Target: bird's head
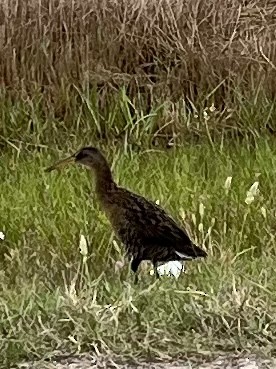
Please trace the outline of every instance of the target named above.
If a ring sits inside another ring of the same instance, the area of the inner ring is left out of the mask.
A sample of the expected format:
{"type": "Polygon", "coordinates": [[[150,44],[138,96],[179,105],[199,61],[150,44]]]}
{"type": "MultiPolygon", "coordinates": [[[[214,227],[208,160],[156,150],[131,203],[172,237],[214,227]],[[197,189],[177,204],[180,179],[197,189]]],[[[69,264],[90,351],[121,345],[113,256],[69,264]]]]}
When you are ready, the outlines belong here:
{"type": "Polygon", "coordinates": [[[89,167],[93,169],[96,169],[100,167],[106,163],[105,159],[99,150],[93,147],[84,147],[69,157],[66,158],[57,162],[48,168],[47,167],[46,172],[50,172],[53,170],[63,167],[68,164],[73,163],[81,164],[89,167]]]}

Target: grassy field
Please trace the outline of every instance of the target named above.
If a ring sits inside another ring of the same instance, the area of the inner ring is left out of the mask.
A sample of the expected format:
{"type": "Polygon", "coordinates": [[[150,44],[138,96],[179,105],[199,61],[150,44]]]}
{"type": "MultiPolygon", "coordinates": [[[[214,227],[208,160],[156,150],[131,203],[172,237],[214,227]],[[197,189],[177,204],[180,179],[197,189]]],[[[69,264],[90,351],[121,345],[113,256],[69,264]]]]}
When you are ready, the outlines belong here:
{"type": "Polygon", "coordinates": [[[0,367],[4,368],[23,360],[50,358],[57,353],[93,352],[97,354],[116,355],[120,359],[165,359],[215,355],[219,352],[247,351],[275,355],[276,320],[275,227],[276,206],[275,101],[276,46],[274,2],[194,0],[126,1],[29,1],[5,0],[0,6],[0,171],[0,367]],[[151,199],[156,200],[186,228],[194,240],[208,252],[208,259],[187,263],[186,273],[176,280],[166,277],[156,282],[150,274],[150,265],[142,265],[140,285],[135,286],[127,264],[119,270],[117,262],[124,260],[124,254],[95,198],[90,172],[79,167],[68,168],[61,172],[45,173],[44,168],[84,145],[84,141],[103,149],[112,165],[116,180],[122,185],[151,199]],[[89,255],[83,255],[79,250],[81,236],[87,237],[89,255]]]}
{"type": "Polygon", "coordinates": [[[197,355],[214,355],[222,351],[259,351],[271,355],[275,350],[276,325],[275,228],[275,192],[276,170],[275,142],[261,139],[253,145],[229,143],[223,147],[206,143],[167,150],[129,151],[112,147],[102,147],[112,165],[115,178],[120,184],[161,203],[187,230],[196,242],[209,252],[206,260],[187,263],[187,272],[176,281],[168,277],[156,282],[149,273],[150,267],[142,267],[140,284],[136,287],[127,265],[119,271],[114,269],[116,261],[124,259],[121,245],[114,243],[114,235],[93,194],[93,179],[87,170],[73,166],[61,172],[45,173],[43,169],[54,161],[79,148],[78,142],[62,152],[44,148],[39,152],[10,148],[3,153],[0,161],[1,179],[0,202],[0,229],[6,236],[0,243],[0,353],[3,367],[25,359],[50,357],[56,352],[92,352],[118,355],[122,358],[164,359],[197,355]],[[81,234],[88,238],[88,258],[86,262],[78,249],[81,234]],[[255,181],[259,182],[259,191],[249,205],[245,201],[249,189],[255,181]]]}

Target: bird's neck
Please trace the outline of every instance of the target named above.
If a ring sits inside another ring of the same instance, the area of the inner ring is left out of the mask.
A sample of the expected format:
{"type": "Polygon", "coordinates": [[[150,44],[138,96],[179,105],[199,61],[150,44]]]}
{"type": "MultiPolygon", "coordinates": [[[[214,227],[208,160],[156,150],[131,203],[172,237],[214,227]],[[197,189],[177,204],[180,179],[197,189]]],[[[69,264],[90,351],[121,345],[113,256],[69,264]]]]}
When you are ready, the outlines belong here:
{"type": "Polygon", "coordinates": [[[101,168],[97,168],[95,169],[96,181],[96,192],[100,200],[105,201],[103,200],[107,200],[110,195],[116,190],[117,186],[114,181],[112,175],[110,168],[109,168],[107,164],[106,166],[102,166],[101,168]]]}

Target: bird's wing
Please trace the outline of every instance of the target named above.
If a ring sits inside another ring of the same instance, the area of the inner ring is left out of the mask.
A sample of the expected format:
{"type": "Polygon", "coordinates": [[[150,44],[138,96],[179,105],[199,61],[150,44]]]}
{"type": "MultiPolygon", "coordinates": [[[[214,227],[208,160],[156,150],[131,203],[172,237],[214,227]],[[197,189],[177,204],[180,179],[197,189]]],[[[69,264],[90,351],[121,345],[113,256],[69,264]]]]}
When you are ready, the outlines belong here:
{"type": "Polygon", "coordinates": [[[137,237],[139,233],[139,239],[141,243],[150,245],[151,244],[166,248],[174,249],[177,255],[184,258],[193,258],[199,256],[205,256],[205,252],[195,245],[192,242],[184,229],[180,228],[174,220],[158,205],[136,194],[130,193],[127,207],[129,211],[129,217],[134,221],[137,237]]]}

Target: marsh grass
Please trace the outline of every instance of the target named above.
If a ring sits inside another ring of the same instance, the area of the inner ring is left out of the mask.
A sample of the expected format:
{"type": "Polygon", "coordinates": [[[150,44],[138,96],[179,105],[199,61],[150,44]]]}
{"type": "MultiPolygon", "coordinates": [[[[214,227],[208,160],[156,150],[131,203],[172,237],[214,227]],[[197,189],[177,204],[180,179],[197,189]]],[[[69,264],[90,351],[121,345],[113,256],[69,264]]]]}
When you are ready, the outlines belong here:
{"type": "Polygon", "coordinates": [[[266,135],[275,136],[275,5],[271,2],[194,0],[186,1],[79,1],[69,2],[4,0],[0,6],[0,147],[1,151],[0,220],[0,366],[5,368],[23,360],[51,358],[57,353],[91,352],[131,359],[166,359],[196,355],[207,356],[229,351],[260,351],[267,354],[274,354],[276,330],[275,263],[275,143],[266,135]],[[187,263],[186,273],[177,280],[164,278],[157,283],[150,274],[150,266],[143,264],[139,286],[135,286],[127,263],[123,266],[124,254],[95,198],[90,173],[77,166],[46,175],[43,169],[54,161],[86,144],[104,147],[118,183],[153,200],[158,200],[188,231],[195,241],[208,251],[207,260],[187,263]],[[87,241],[87,256],[78,249],[83,235],[87,241]],[[257,181],[259,192],[248,195],[248,190],[257,181]]]}
{"type": "Polygon", "coordinates": [[[189,136],[218,135],[230,131],[232,135],[261,135],[268,129],[275,133],[275,72],[276,68],[275,7],[274,2],[194,0],[153,1],[101,1],[93,0],[79,1],[26,1],[19,4],[18,0],[4,0],[0,5],[0,75],[1,80],[0,103],[0,134],[6,140],[38,141],[37,136],[44,142],[55,139],[58,143],[63,135],[79,133],[88,134],[92,137],[120,139],[127,134],[136,143],[138,130],[151,141],[153,134],[170,138],[175,135],[185,139],[189,136]],[[213,102],[218,110],[215,118],[205,122],[194,118],[195,114],[201,117],[203,109],[210,107],[213,102]]]}
{"type": "Polygon", "coordinates": [[[88,171],[73,166],[60,172],[44,173],[43,169],[56,159],[76,149],[78,145],[55,153],[42,147],[40,154],[22,148],[18,151],[11,148],[3,154],[0,164],[1,176],[6,180],[1,182],[0,200],[1,204],[0,229],[5,235],[5,239],[0,241],[0,321],[0,348],[3,367],[26,359],[51,357],[58,352],[76,353],[90,351],[100,354],[116,355],[133,360],[141,358],[152,359],[166,359],[191,355],[210,356],[222,351],[259,351],[272,355],[275,347],[276,279],[274,271],[275,249],[275,175],[276,171],[275,150],[273,142],[259,140],[254,148],[233,144],[224,147],[207,144],[193,145],[168,150],[131,152],[104,147],[113,166],[114,176],[121,184],[154,200],[158,200],[189,232],[192,237],[208,251],[207,261],[196,261],[186,264],[187,273],[174,280],[165,277],[157,283],[149,273],[150,267],[142,266],[140,284],[136,287],[127,265],[115,272],[115,262],[123,259],[123,251],[120,244],[114,244],[114,235],[93,194],[93,179],[88,171]],[[258,180],[260,192],[249,206],[245,203],[246,195],[251,185],[258,180]],[[88,253],[86,262],[78,249],[81,235],[87,238],[88,253]],[[225,188],[225,180],[232,175],[231,187],[225,188]]]}
{"type": "MultiPolygon", "coordinates": [[[[234,102],[226,101],[224,107],[215,105],[211,100],[204,108],[200,102],[189,107],[183,98],[177,102],[164,101],[158,105],[153,105],[149,111],[136,105],[134,100],[130,99],[122,88],[111,101],[109,107],[104,109],[97,105],[88,92],[78,105],[78,102],[70,104],[71,114],[66,118],[58,119],[50,112],[44,113],[35,96],[23,103],[20,99],[17,101],[6,103],[4,95],[1,103],[0,138],[1,147],[11,146],[15,148],[26,147],[40,150],[44,148],[63,149],[68,149],[79,142],[77,137],[82,137],[83,141],[94,142],[100,142],[111,145],[119,144],[129,151],[151,148],[160,149],[177,145],[207,141],[211,144],[218,143],[222,146],[230,139],[252,141],[261,137],[275,137],[275,101],[268,98],[264,95],[260,96],[255,92],[248,92],[247,96],[237,91],[233,93],[234,102]]],[[[95,101],[99,100],[100,96],[95,92],[95,101]]],[[[72,99],[68,95],[68,102],[72,99]]]]}

